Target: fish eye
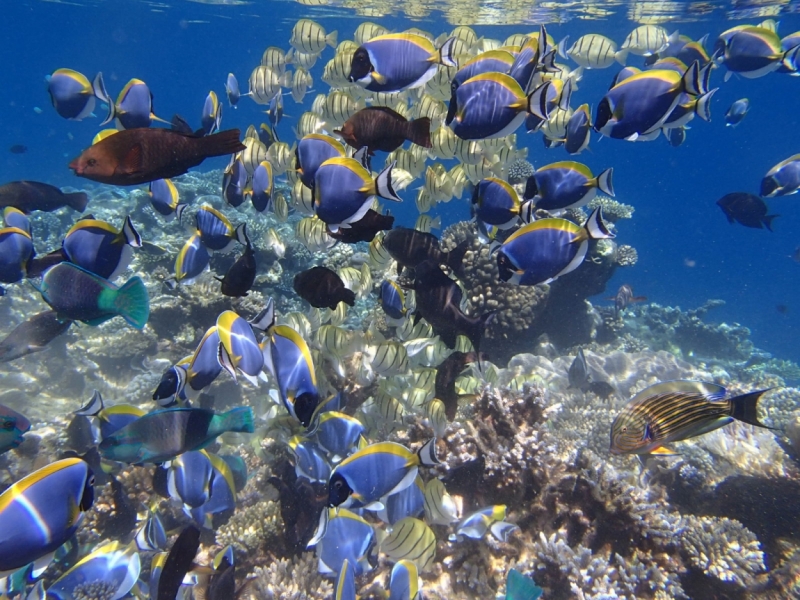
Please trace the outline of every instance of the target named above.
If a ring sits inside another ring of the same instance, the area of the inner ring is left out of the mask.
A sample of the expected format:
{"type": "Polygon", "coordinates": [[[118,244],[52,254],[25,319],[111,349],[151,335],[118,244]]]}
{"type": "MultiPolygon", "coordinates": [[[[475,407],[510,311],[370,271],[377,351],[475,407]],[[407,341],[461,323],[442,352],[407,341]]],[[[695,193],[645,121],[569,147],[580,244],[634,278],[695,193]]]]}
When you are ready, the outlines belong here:
{"type": "Polygon", "coordinates": [[[622,427],[621,431],[622,433],[626,433],[627,431],[627,427],[625,426],[623,427],[622,427]]]}
{"type": "Polygon", "coordinates": [[[94,166],[97,164],[97,160],[93,158],[89,158],[87,162],[87,166],[94,166]]]}
{"type": "Polygon", "coordinates": [[[12,420],[8,420],[2,423],[2,429],[10,431],[14,429],[15,428],[15,424],[12,420]]]}
{"type": "Polygon", "coordinates": [[[334,489],[339,490],[342,488],[342,481],[339,480],[339,481],[334,482],[333,487],[334,485],[334,489]]]}
{"type": "Polygon", "coordinates": [[[88,480],[88,484],[91,486],[94,486],[95,484],[95,476],[93,475],[91,475],[88,480]]]}

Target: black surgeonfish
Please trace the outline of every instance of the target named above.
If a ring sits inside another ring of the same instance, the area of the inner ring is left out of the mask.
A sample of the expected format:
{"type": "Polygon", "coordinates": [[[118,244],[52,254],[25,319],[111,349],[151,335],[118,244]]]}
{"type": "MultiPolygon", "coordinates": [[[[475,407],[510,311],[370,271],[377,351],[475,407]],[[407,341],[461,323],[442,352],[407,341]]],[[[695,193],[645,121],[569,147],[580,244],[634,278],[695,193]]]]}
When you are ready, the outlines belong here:
{"type": "Polygon", "coordinates": [[[169,552],[159,578],[157,599],[162,600],[176,600],[179,589],[187,572],[191,569],[200,544],[200,529],[190,524],[181,532],[169,552]]]}
{"type": "Polygon", "coordinates": [[[434,331],[448,347],[454,348],[457,335],[462,334],[468,337],[476,351],[479,351],[480,342],[487,322],[495,312],[488,312],[478,317],[470,317],[463,312],[460,307],[463,294],[458,284],[447,276],[435,262],[427,261],[416,266],[413,287],[416,299],[415,323],[422,317],[432,326],[434,331]]]}
{"type": "Polygon", "coordinates": [[[255,252],[249,238],[245,232],[244,236],[246,243],[245,249],[241,256],[237,258],[220,281],[222,294],[231,297],[240,297],[247,296],[255,281],[257,267],[255,257],[255,252]]]}
{"type": "Polygon", "coordinates": [[[347,289],[338,274],[325,267],[317,266],[301,272],[295,276],[293,286],[296,293],[314,307],[319,308],[329,308],[334,311],[339,303],[343,301],[350,306],[355,306],[355,293],[351,290],[347,289]]]}
{"type": "Polygon", "coordinates": [[[475,352],[466,352],[455,351],[448,356],[437,368],[435,380],[435,397],[441,400],[445,407],[445,414],[449,422],[455,419],[458,404],[459,396],[455,388],[455,381],[468,364],[480,360],[487,360],[485,355],[478,356],[475,352]]]}
{"type": "Polygon", "coordinates": [[[44,350],[51,341],[65,332],[73,322],[69,320],[59,320],[56,311],[49,310],[37,314],[30,317],[19,325],[0,341],[0,362],[8,362],[27,355],[44,350]]]}
{"type": "Polygon", "coordinates": [[[336,232],[332,232],[327,228],[327,232],[329,236],[343,243],[354,244],[362,241],[367,242],[371,242],[378,232],[391,230],[394,222],[394,217],[390,215],[384,215],[377,212],[370,208],[362,219],[352,224],[350,228],[341,228],[336,232]]]}
{"type": "Polygon", "coordinates": [[[768,208],[765,202],[760,198],[752,194],[741,192],[727,194],[717,201],[717,204],[725,214],[730,224],[737,222],[742,225],[748,227],[761,229],[765,227],[767,230],[772,231],[772,220],[781,215],[767,215],[768,208]]]}
{"type": "Polygon", "coordinates": [[[441,250],[438,238],[435,235],[408,228],[399,227],[393,229],[386,234],[383,240],[383,245],[398,265],[398,275],[404,268],[414,268],[426,261],[432,261],[438,264],[445,264],[455,271],[458,276],[462,271],[462,260],[468,248],[468,241],[463,242],[449,252],[441,250]]]}

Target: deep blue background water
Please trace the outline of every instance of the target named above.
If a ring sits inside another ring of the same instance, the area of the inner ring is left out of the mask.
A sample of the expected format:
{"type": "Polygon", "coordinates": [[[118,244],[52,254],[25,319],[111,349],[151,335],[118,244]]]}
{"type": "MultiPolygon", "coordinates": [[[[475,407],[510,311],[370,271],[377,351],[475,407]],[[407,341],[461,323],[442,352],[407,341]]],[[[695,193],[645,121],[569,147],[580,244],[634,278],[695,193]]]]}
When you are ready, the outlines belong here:
{"type": "MultiPolygon", "coordinates": [[[[729,224],[714,202],[724,194],[735,191],[758,192],[760,180],[772,165],[800,151],[800,78],[776,74],[753,80],[734,77],[724,84],[722,68],[714,73],[712,83],[721,88],[712,101],[713,122],[692,121],[686,145],[672,149],[663,138],[648,144],[596,139],[580,158],[596,172],[613,165],[617,200],[636,206],[635,218],[619,223],[619,242],[633,245],[639,251],[639,263],[632,269],[620,269],[609,287],[609,295],[622,283],[632,283],[635,292],[662,304],[696,307],[709,298],[723,298],[728,304],[708,315],[711,320],[737,321],[751,328],[756,345],[779,356],[800,362],[800,284],[800,266],[789,257],[800,243],[800,195],[768,201],[772,213],[780,214],[772,233],[729,224]],[[725,128],[723,116],[731,102],[746,95],[752,102],[752,111],[737,129],[725,128]],[[777,305],[787,306],[786,314],[778,313],[777,305]]],[[[90,77],[101,70],[113,98],[132,76],[145,80],[155,95],[155,112],[168,120],[177,111],[197,124],[204,98],[211,88],[223,99],[225,76],[232,70],[246,90],[247,79],[267,45],[288,47],[292,24],[300,17],[312,15],[329,30],[339,29],[340,40],[349,37],[364,18],[327,8],[317,9],[286,2],[257,3],[249,6],[213,6],[177,2],[168,7],[157,3],[105,2],[84,6],[29,1],[5,3],[0,31],[0,119],[0,181],[27,178],[63,185],[82,186],[65,165],[89,143],[98,129],[99,119],[72,122],[61,119],[50,106],[44,77],[59,67],[75,68],[90,77]],[[28,145],[28,152],[17,156],[6,150],[13,144],[28,145]]],[[[635,24],[621,17],[603,21],[573,21],[548,28],[557,39],[596,31],[621,42],[635,24]]],[[[315,83],[302,108],[287,97],[286,117],[280,126],[281,139],[292,141],[294,120],[308,107],[318,91],[329,91],[320,78],[325,62],[334,55],[328,47],[312,71],[315,83]]],[[[573,99],[574,106],[584,102],[596,105],[617,70],[588,71],[573,99]]],[[[245,97],[237,110],[225,110],[223,128],[246,127],[266,120],[259,107],[245,97]]],[[[681,32],[696,38],[710,32],[712,42],[718,33],[743,21],[726,21],[718,11],[704,22],[676,24],[681,32]]],[[[568,158],[563,149],[544,151],[540,134],[526,137],[520,130],[518,143],[530,146],[529,158],[536,166],[568,158]]],[[[415,25],[438,34],[454,27],[436,15],[421,23],[397,17],[369,19],[396,30],[415,25]]],[[[532,25],[517,26],[475,26],[479,34],[502,39],[513,32],[534,30],[532,25]]],[[[405,205],[391,208],[402,223],[411,225],[416,217],[413,190],[404,192],[405,205]]],[[[448,222],[468,218],[468,203],[455,201],[439,207],[448,222]]],[[[782,19],[779,33],[785,35],[800,28],[800,18],[792,14],[782,19]]],[[[225,158],[205,162],[204,168],[222,168],[225,158]]],[[[640,66],[641,59],[634,57],[628,63],[640,66]]]]}

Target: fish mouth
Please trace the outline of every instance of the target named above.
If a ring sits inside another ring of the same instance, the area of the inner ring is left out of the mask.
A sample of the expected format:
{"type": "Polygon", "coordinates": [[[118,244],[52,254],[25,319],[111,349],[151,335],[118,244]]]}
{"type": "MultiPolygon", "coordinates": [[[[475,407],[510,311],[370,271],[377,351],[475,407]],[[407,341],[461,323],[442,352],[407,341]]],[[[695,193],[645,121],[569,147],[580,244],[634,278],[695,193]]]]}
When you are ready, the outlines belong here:
{"type": "Polygon", "coordinates": [[[76,175],[81,175],[83,172],[83,170],[80,166],[79,160],[77,158],[70,163],[69,162],[68,168],[74,171],[76,175]]]}

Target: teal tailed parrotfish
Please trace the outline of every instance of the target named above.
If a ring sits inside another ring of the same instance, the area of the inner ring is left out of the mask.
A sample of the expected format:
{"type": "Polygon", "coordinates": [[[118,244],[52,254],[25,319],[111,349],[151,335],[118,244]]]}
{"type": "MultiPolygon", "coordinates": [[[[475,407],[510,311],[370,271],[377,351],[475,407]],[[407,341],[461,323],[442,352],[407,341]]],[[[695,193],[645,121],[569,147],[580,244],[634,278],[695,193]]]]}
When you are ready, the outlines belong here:
{"type": "Polygon", "coordinates": [[[101,73],[96,74],[94,82],[90,82],[86,76],[74,70],[66,68],[61,68],[52,73],[47,79],[49,92],[53,106],[58,114],[64,118],[79,121],[91,115],[95,107],[97,90],[104,90],[101,73]]]}
{"type": "Polygon", "coordinates": [[[583,227],[565,219],[551,218],[539,220],[524,226],[512,234],[498,249],[497,258],[500,280],[526,286],[550,282],[576,269],[583,262],[589,247],[589,240],[605,239],[615,237],[608,229],[602,219],[602,210],[599,206],[589,217],[583,227]]]}
{"type": "Polygon", "coordinates": [[[236,488],[234,475],[227,462],[220,457],[211,453],[207,454],[213,470],[209,486],[210,496],[206,502],[200,506],[187,511],[194,521],[199,525],[207,529],[213,529],[232,515],[236,507],[236,488]]]}
{"type": "Polygon", "coordinates": [[[535,584],[534,580],[530,577],[526,577],[516,569],[509,569],[506,580],[506,591],[505,600],[538,600],[542,595],[544,590],[535,584]]]}
{"type": "Polygon", "coordinates": [[[202,449],[211,443],[220,435],[227,432],[253,433],[253,415],[251,407],[238,407],[225,413],[217,414],[210,410],[198,408],[174,408],[158,410],[143,416],[103,440],[98,448],[103,458],[131,464],[154,463],[170,460],[187,451],[202,449]]]}
{"type": "Polygon", "coordinates": [[[207,453],[201,450],[186,452],[178,456],[170,462],[168,472],[168,490],[171,497],[178,499],[185,505],[191,508],[195,508],[203,505],[209,500],[211,493],[211,482],[213,475],[213,468],[207,453]]]}
{"type": "Polygon", "coordinates": [[[672,442],[681,441],[707,433],[727,425],[735,420],[759,427],[770,429],[758,418],[758,401],[769,389],[751,392],[726,399],[727,390],[718,384],[684,380],[676,380],[651,385],[635,395],[615,418],[612,424],[610,450],[611,454],[666,455],[675,453],[664,446],[672,442]]]}
{"type": "Polygon", "coordinates": [[[274,188],[274,181],[272,164],[268,161],[263,161],[256,168],[252,177],[251,201],[256,211],[260,212],[264,212],[270,207],[274,188]]]}
{"type": "Polygon", "coordinates": [[[336,139],[328,135],[316,133],[312,133],[303,137],[298,143],[295,151],[296,155],[296,169],[304,185],[313,190],[315,183],[316,172],[323,163],[331,158],[342,157],[346,156],[344,145],[336,139]]]}
{"type": "Polygon", "coordinates": [[[545,121],[548,117],[547,99],[552,83],[546,81],[527,96],[517,81],[508,75],[500,73],[484,73],[475,76],[460,85],[451,99],[446,121],[456,135],[463,140],[477,140],[503,137],[512,133],[524,122],[527,115],[532,114],[545,121]]]}
{"type": "Polygon", "coordinates": [[[425,443],[416,454],[400,444],[390,442],[376,443],[364,447],[346,458],[334,468],[328,486],[328,504],[332,507],[374,507],[381,508],[379,500],[385,496],[396,493],[413,484],[416,478],[419,466],[431,466],[439,463],[435,455],[435,438],[425,443]]]}
{"type": "Polygon", "coordinates": [[[359,576],[372,568],[368,561],[368,557],[375,544],[375,531],[372,525],[359,515],[344,508],[323,509],[327,514],[327,520],[323,535],[316,544],[316,552],[318,559],[318,572],[325,574],[338,573],[344,561],[348,560],[353,566],[355,575],[359,576]]]}
{"type": "Polygon", "coordinates": [[[472,197],[472,207],[475,218],[481,223],[501,230],[513,227],[519,220],[521,202],[517,193],[512,186],[503,180],[491,177],[480,180],[475,187],[472,197]]]}
{"type": "Polygon", "coordinates": [[[0,362],[8,362],[27,355],[44,350],[49,343],[62,334],[70,327],[72,321],[60,319],[55,311],[49,310],[31,316],[16,327],[4,338],[0,342],[0,362]]]}
{"type": "Polygon", "coordinates": [[[126,270],[132,258],[133,248],[140,248],[143,241],[128,215],[124,221],[121,229],[117,230],[109,223],[91,218],[83,218],[70,228],[62,243],[62,248],[69,261],[94,274],[105,279],[113,280],[126,270]]]}
{"type": "Polygon", "coordinates": [[[163,373],[158,385],[155,390],[152,397],[160,406],[165,408],[173,405],[179,401],[186,401],[185,392],[184,393],[187,377],[187,370],[188,364],[177,364],[170,367],[163,373]]]}
{"type": "Polygon", "coordinates": [[[407,314],[407,309],[405,306],[405,296],[403,290],[395,281],[389,280],[384,280],[379,289],[379,296],[381,307],[385,314],[392,319],[401,319],[407,314]]]}
{"type": "Polygon", "coordinates": [[[254,385],[258,385],[257,379],[263,368],[263,357],[262,350],[257,341],[251,324],[245,319],[233,311],[228,310],[219,315],[216,323],[217,331],[220,341],[219,357],[221,366],[236,380],[237,372],[254,385]]]}
{"type": "Polygon", "coordinates": [[[357,418],[337,411],[330,410],[320,414],[315,419],[312,427],[308,430],[307,435],[315,438],[317,442],[332,458],[335,462],[348,455],[362,443],[366,428],[357,418]]]}
{"type": "Polygon", "coordinates": [[[108,114],[100,125],[101,127],[115,120],[117,128],[123,130],[139,128],[148,128],[153,120],[170,123],[159,118],[153,113],[152,94],[146,82],[135,78],[128,81],[118,96],[116,102],[112,101],[103,85],[94,85],[96,97],[108,105],[108,114]]]}
{"type": "Polygon", "coordinates": [[[593,128],[607,137],[634,141],[656,135],[684,94],[692,96],[700,96],[707,93],[707,79],[710,73],[710,65],[701,70],[695,61],[682,75],[672,70],[657,69],[638,73],[624,79],[611,88],[599,103],[595,115],[593,128]]]}
{"type": "Polygon", "coordinates": [[[59,600],[72,600],[80,595],[87,583],[102,582],[105,590],[109,591],[108,598],[123,598],[130,592],[138,581],[141,568],[139,554],[134,548],[122,546],[119,541],[113,541],[97,548],[74,565],[47,588],[47,597],[59,600]]]}
{"type": "Polygon", "coordinates": [[[147,288],[138,276],[132,278],[119,287],[111,282],[69,262],[63,262],[47,270],[42,279],[39,290],[43,298],[59,316],[59,318],[84,322],[90,325],[98,325],[116,316],[120,316],[136,329],[142,329],[147,322],[150,310],[147,288]]]}
{"type": "Polygon", "coordinates": [[[307,344],[297,331],[288,326],[280,325],[269,328],[267,332],[268,339],[263,351],[265,368],[276,379],[281,400],[290,415],[298,420],[303,426],[308,427],[320,400],[313,361],[307,344]]]}
{"type": "Polygon", "coordinates": [[[187,205],[179,203],[179,193],[177,189],[170,179],[159,179],[154,181],[150,182],[148,192],[153,209],[158,213],[170,220],[176,216],[180,222],[182,214],[187,205]]]}
{"type": "Polygon", "coordinates": [[[423,36],[411,33],[377,35],[357,48],[352,57],[348,80],[374,92],[394,92],[421,87],[436,74],[438,66],[457,67],[456,59],[452,54],[455,38],[448,38],[438,50],[432,42],[423,36]]]}
{"type": "Polygon", "coordinates": [[[355,574],[353,566],[349,559],[345,559],[337,576],[334,593],[334,600],[356,600],[355,574]]]}
{"type": "Polygon", "coordinates": [[[217,278],[221,284],[221,293],[226,296],[233,297],[242,297],[247,296],[255,281],[257,269],[255,254],[255,250],[245,231],[244,235],[245,243],[245,249],[229,268],[222,279],[217,278]]]}
{"type": "Polygon", "coordinates": [[[91,508],[94,500],[94,477],[87,463],[78,458],[67,458],[52,463],[22,478],[0,495],[0,573],[9,573],[34,562],[34,572],[40,572],[50,561],[54,552],[74,535],[83,520],[85,512],[91,508]]]}
{"type": "Polygon", "coordinates": [[[17,447],[23,442],[23,434],[30,430],[31,424],[29,420],[21,414],[14,410],[4,405],[0,404],[0,454],[17,447]]]}
{"type": "Polygon", "coordinates": [[[236,242],[245,245],[245,224],[243,223],[236,227],[221,213],[209,205],[202,205],[196,214],[197,231],[204,246],[211,251],[228,252],[236,242]]]}
{"type": "Polygon", "coordinates": [[[495,505],[480,509],[464,517],[455,527],[455,533],[450,536],[451,541],[464,537],[475,539],[481,539],[489,531],[499,540],[505,542],[512,532],[519,529],[516,525],[506,522],[507,510],[506,505],[495,505]]]}
{"type": "Polygon", "coordinates": [[[245,165],[238,154],[233,154],[230,161],[223,174],[222,189],[222,194],[227,203],[231,206],[236,207],[240,206],[244,202],[248,178],[248,174],[245,165]]]}
{"type": "MultiPolygon", "coordinates": [[[[208,329],[199,343],[194,353],[186,362],[186,386],[183,391],[188,394],[193,394],[202,390],[213,382],[221,372],[223,368],[219,361],[219,350],[220,338],[216,325],[208,329]]],[[[177,366],[183,365],[184,361],[180,361],[177,366]]]]}
{"type": "Polygon", "coordinates": [[[63,192],[57,187],[39,182],[22,180],[24,181],[13,181],[0,186],[0,207],[14,207],[27,214],[35,210],[50,212],[66,206],[78,212],[83,212],[88,204],[88,195],[84,192],[63,192]]]}
{"type": "Polygon", "coordinates": [[[762,178],[760,189],[760,195],[764,197],[777,197],[791,195],[797,193],[800,188],[800,154],[796,154],[777,164],[769,170],[767,174],[762,178]]]}
{"type": "Polygon", "coordinates": [[[412,561],[401,559],[395,563],[392,569],[389,582],[389,600],[422,600],[422,594],[417,566],[412,561]]]}
{"type": "Polygon", "coordinates": [[[210,91],[205,100],[201,116],[201,124],[202,130],[205,135],[210,135],[220,130],[222,115],[222,106],[218,99],[217,95],[214,91],[210,91]]]}
{"type": "Polygon", "coordinates": [[[784,51],[779,37],[774,31],[758,26],[737,26],[726,31],[719,35],[714,47],[715,54],[728,70],[725,81],[729,79],[731,73],[736,73],[746,78],[758,78],[778,69],[783,66],[787,71],[792,72],[797,70],[797,60],[800,47],[796,46],[784,51]]]}
{"type": "Polygon", "coordinates": [[[342,227],[346,228],[362,219],[371,206],[375,196],[398,202],[402,201],[393,188],[392,177],[393,162],[381,171],[375,179],[356,159],[343,157],[334,157],[321,164],[315,175],[314,198],[313,203],[316,216],[327,224],[329,230],[335,233],[342,227]]]}
{"type": "Polygon", "coordinates": [[[294,461],[295,473],[298,478],[303,478],[307,479],[313,483],[317,482],[327,484],[331,470],[331,466],[329,462],[325,451],[316,443],[298,436],[294,436],[287,443],[293,455],[294,461]]]}
{"type": "Polygon", "coordinates": [[[188,239],[179,252],[175,262],[173,277],[165,282],[171,287],[181,283],[187,285],[193,283],[205,270],[208,266],[210,261],[210,256],[208,250],[202,242],[200,234],[194,234],[188,239]]]}
{"type": "Polygon", "coordinates": [[[613,168],[607,169],[595,177],[586,165],[572,161],[561,161],[538,168],[527,180],[524,195],[525,200],[531,200],[536,209],[543,209],[550,212],[582,207],[591,201],[596,195],[598,188],[607,195],[613,197],[614,193],[612,182],[613,168]]]}

